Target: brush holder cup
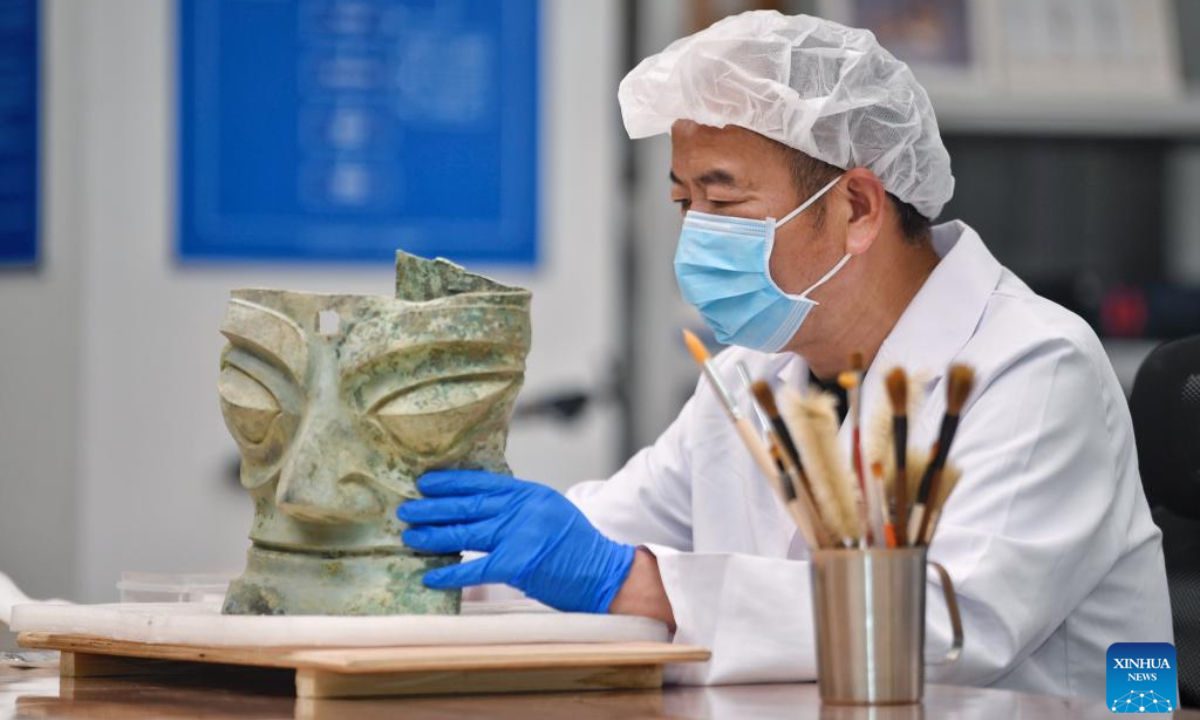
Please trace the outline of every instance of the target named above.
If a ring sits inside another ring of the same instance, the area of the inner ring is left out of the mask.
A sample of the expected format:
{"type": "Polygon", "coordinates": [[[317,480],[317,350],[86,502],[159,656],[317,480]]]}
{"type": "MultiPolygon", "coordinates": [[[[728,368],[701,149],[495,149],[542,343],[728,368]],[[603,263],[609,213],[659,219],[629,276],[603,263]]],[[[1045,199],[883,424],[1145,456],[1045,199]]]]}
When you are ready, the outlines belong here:
{"type": "Polygon", "coordinates": [[[811,568],[819,689],[823,703],[838,705],[880,705],[918,703],[922,697],[924,682],[925,599],[927,566],[933,568],[939,576],[951,622],[953,643],[942,659],[929,664],[949,664],[958,660],[963,642],[962,625],[951,580],[944,566],[926,559],[925,547],[860,550],[839,549],[819,550],[812,554],[811,568]]]}

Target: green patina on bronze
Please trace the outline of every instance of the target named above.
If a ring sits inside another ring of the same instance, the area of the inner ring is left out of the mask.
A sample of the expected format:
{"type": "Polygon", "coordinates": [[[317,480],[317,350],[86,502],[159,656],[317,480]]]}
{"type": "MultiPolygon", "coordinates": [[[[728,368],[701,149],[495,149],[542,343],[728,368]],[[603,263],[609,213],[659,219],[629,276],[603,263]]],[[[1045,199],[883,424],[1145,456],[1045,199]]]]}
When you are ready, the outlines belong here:
{"type": "Polygon", "coordinates": [[[231,585],[222,610],[227,614],[342,615],[458,613],[461,593],[430,590],[420,580],[427,570],[459,562],[458,556],[421,554],[404,546],[395,509],[406,499],[419,496],[414,481],[430,468],[465,467],[508,473],[504,455],[510,412],[522,382],[530,341],[529,292],[476,275],[444,260],[429,260],[398,252],[396,297],[333,295],[254,289],[233,291],[220,331],[230,340],[222,354],[219,384],[222,413],[242,455],[241,480],[255,502],[246,570],[231,585]]]}

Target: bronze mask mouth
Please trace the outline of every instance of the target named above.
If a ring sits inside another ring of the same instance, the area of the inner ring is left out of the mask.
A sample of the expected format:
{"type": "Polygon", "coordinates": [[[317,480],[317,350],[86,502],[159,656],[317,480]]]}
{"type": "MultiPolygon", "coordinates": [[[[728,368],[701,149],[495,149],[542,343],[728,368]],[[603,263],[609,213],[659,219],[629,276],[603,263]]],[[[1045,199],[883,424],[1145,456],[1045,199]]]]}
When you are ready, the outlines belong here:
{"type": "Polygon", "coordinates": [[[251,546],[262,549],[275,552],[306,556],[330,560],[345,558],[391,557],[398,555],[404,555],[416,557],[433,555],[429,553],[416,552],[402,545],[339,549],[333,548],[324,548],[257,541],[253,541],[251,546]]]}

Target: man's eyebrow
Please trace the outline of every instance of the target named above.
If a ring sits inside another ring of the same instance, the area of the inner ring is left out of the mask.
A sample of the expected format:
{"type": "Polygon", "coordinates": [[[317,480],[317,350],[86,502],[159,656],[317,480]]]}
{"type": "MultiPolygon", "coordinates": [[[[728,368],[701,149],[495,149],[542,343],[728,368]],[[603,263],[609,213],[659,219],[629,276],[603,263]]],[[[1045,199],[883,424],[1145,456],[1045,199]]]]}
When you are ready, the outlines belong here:
{"type": "MultiPolygon", "coordinates": [[[[732,186],[736,185],[736,181],[732,174],[725,170],[717,168],[707,171],[694,180],[698,184],[704,186],[715,185],[732,186]]],[[[672,171],[668,174],[671,182],[677,184],[683,184],[677,175],[672,171]]]]}

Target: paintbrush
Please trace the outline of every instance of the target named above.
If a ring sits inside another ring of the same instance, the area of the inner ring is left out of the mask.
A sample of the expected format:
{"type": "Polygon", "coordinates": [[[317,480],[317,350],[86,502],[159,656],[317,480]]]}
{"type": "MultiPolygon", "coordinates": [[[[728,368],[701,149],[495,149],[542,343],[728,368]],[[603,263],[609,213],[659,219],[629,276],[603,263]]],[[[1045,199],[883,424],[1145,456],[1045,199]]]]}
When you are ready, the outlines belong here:
{"type": "Polygon", "coordinates": [[[803,474],[804,468],[799,452],[787,427],[779,413],[774,397],[768,384],[764,381],[758,381],[752,383],[750,388],[755,399],[769,420],[770,426],[778,436],[788,457],[803,474]]]}
{"type": "MultiPolygon", "coordinates": [[[[876,543],[883,544],[883,525],[880,505],[881,501],[874,491],[876,485],[864,475],[861,456],[860,401],[861,375],[853,369],[839,373],[838,383],[846,392],[849,405],[847,416],[851,426],[851,462],[860,493],[857,511],[860,523],[864,529],[863,537],[869,539],[873,537],[876,543]]],[[[851,360],[852,368],[862,364],[861,353],[851,360]]]]}
{"type": "Polygon", "coordinates": [[[807,396],[802,396],[794,389],[786,386],[781,390],[779,401],[781,416],[805,460],[805,468],[815,505],[825,526],[836,539],[847,545],[853,545],[861,535],[856,508],[857,487],[841,454],[837,440],[838,429],[837,400],[832,394],[813,389],[807,396]]]}
{"type": "Polygon", "coordinates": [[[701,367],[720,403],[733,423],[738,434],[750,453],[755,463],[764,474],[770,477],[777,472],[767,449],[762,443],[748,419],[744,417],[733,401],[718,372],[707,349],[695,334],[685,329],[683,334],[686,345],[696,361],[701,367]]]}
{"type": "Polygon", "coordinates": [[[688,349],[695,360],[701,367],[720,403],[732,421],[736,422],[741,419],[741,415],[717,370],[706,347],[700,339],[689,330],[683,329],[683,336],[688,349]]]}
{"type": "Polygon", "coordinates": [[[799,486],[799,480],[795,477],[794,469],[790,471],[782,455],[783,448],[776,442],[770,442],[770,452],[779,472],[772,478],[777,494],[788,510],[810,550],[816,550],[830,545],[829,535],[821,523],[811,499],[803,489],[798,494],[795,488],[799,486]]]}
{"type": "MultiPolygon", "coordinates": [[[[755,409],[763,413],[769,443],[780,460],[782,468],[792,485],[793,496],[803,513],[809,520],[811,531],[819,543],[816,547],[828,546],[831,541],[829,535],[816,510],[811,494],[811,489],[798,451],[787,427],[780,416],[774,397],[768,384],[764,380],[751,383],[755,409]]],[[[744,379],[750,379],[747,372],[744,379]]]]}
{"type": "Polygon", "coordinates": [[[947,462],[940,474],[940,480],[938,484],[937,493],[931,497],[927,514],[929,518],[927,530],[922,537],[922,544],[929,545],[935,535],[942,511],[949,496],[953,491],[961,475],[959,468],[952,463],[947,462]]]}
{"type": "Polygon", "coordinates": [[[946,462],[962,411],[973,385],[974,379],[973,369],[964,365],[954,365],[949,370],[947,384],[947,407],[942,423],[938,439],[931,452],[931,459],[924,472],[910,524],[910,543],[915,544],[926,536],[928,519],[926,511],[931,494],[936,496],[938,478],[946,462]]]}
{"type": "Polygon", "coordinates": [[[754,391],[754,384],[744,363],[739,361],[737,365],[738,372],[746,389],[751,392],[750,403],[762,432],[766,435],[771,456],[778,471],[772,478],[777,494],[790,512],[810,548],[814,550],[829,544],[829,537],[813,505],[802,470],[787,454],[786,446],[790,443],[790,437],[784,438],[779,437],[770,417],[756,397],[754,391]]]}
{"type": "MultiPolygon", "coordinates": [[[[896,548],[898,544],[895,524],[885,509],[885,516],[883,522],[883,529],[882,544],[889,548],[896,548]]],[[[887,496],[884,484],[885,483],[884,474],[882,463],[877,461],[871,463],[872,481],[877,483],[880,486],[885,508],[887,503],[887,496]]]]}
{"type": "Polygon", "coordinates": [[[755,391],[755,383],[750,383],[750,373],[745,371],[745,366],[739,364],[738,371],[743,373],[743,380],[748,384],[752,394],[750,402],[767,437],[770,453],[779,471],[780,486],[785,489],[788,506],[811,550],[829,546],[829,533],[817,513],[803,468],[798,465],[799,457],[787,451],[789,445],[794,449],[791,436],[782,436],[772,419],[772,415],[778,415],[773,397],[768,397],[768,410],[764,408],[755,391]]]}
{"type": "Polygon", "coordinates": [[[852,425],[852,463],[861,488],[865,488],[865,481],[866,477],[862,461],[861,448],[861,392],[865,363],[863,353],[856,352],[851,354],[850,363],[850,372],[854,380],[852,387],[848,388],[849,415],[852,425]]]}
{"type": "MultiPolygon", "coordinates": [[[[895,468],[894,411],[889,398],[885,401],[877,404],[869,420],[864,415],[862,443],[865,467],[869,468],[871,462],[879,461],[883,464],[885,476],[890,480],[895,468]]],[[[918,416],[926,382],[915,373],[907,373],[906,402],[904,409],[908,428],[913,427],[914,419],[918,416]]],[[[886,374],[881,376],[882,392],[887,393],[886,374]]],[[[906,466],[909,474],[913,474],[913,467],[910,461],[906,466]]],[[[908,435],[913,435],[910,428],[908,435]]]]}
{"type": "MultiPolygon", "coordinates": [[[[893,490],[892,485],[896,469],[896,457],[894,437],[893,409],[889,402],[882,402],[877,405],[869,423],[865,422],[863,428],[863,443],[864,461],[868,468],[874,461],[882,464],[889,493],[893,490]]],[[[910,445],[906,454],[906,468],[909,506],[910,514],[912,503],[915,499],[924,468],[930,459],[926,451],[913,449],[910,445]]],[[[926,383],[918,378],[914,373],[909,373],[906,394],[906,423],[910,428],[919,413],[920,403],[926,383]]]]}
{"type": "Polygon", "coordinates": [[[903,368],[896,368],[886,376],[886,387],[892,410],[892,441],[895,466],[895,521],[897,536],[903,544],[908,544],[908,510],[909,500],[906,458],[907,454],[907,422],[908,384],[907,376],[903,368]]]}
{"type": "MultiPolygon", "coordinates": [[[[920,479],[930,459],[927,453],[915,448],[909,448],[906,459],[907,475],[907,491],[909,499],[915,499],[919,491],[920,479]]],[[[887,462],[881,462],[883,469],[885,483],[889,493],[893,495],[898,491],[895,481],[894,464],[890,458],[887,462]]],[[[911,517],[909,525],[911,526],[911,517]]]]}
{"type": "MultiPolygon", "coordinates": [[[[785,487],[788,481],[781,476],[776,462],[754,429],[749,419],[744,417],[733,401],[718,372],[706,347],[694,334],[685,329],[683,335],[687,347],[706,377],[734,426],[737,433],[750,454],[755,464],[769,481],[799,526],[800,524],[796,510],[790,502],[785,487]]],[[[814,535],[813,542],[817,542],[818,538],[814,535]]]]}

